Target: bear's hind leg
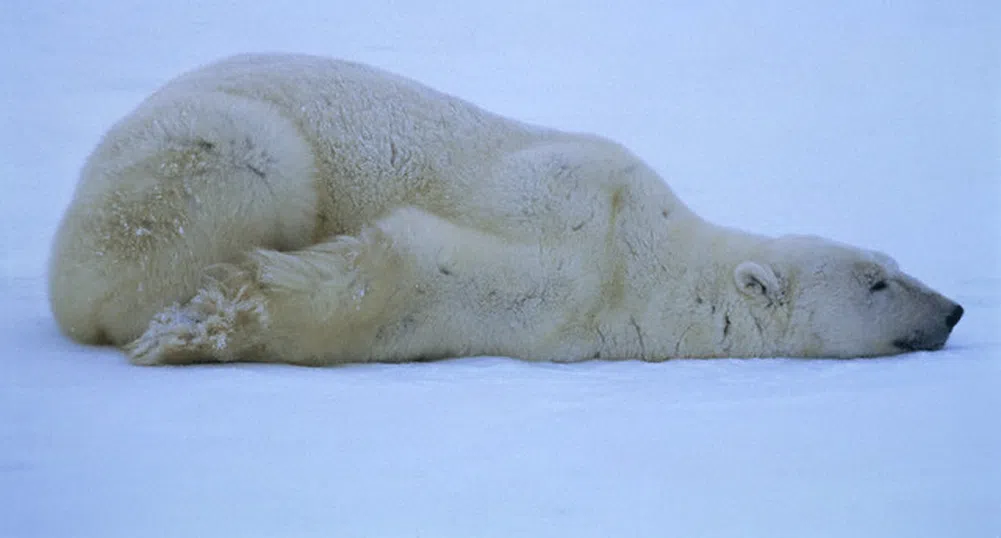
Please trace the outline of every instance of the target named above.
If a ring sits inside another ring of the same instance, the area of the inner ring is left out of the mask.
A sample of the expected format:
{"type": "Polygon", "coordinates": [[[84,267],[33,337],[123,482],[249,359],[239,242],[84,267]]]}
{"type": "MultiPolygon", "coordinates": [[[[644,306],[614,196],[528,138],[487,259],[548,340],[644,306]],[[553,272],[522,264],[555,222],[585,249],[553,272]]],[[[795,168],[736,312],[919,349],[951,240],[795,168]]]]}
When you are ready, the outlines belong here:
{"type": "Polygon", "coordinates": [[[156,313],[171,303],[188,301],[197,291],[204,268],[234,259],[255,248],[298,249],[314,241],[318,203],[312,151],[295,126],[268,104],[228,95],[198,94],[175,101],[145,105],[112,129],[88,161],[71,205],[64,216],[53,245],[49,271],[49,297],[53,314],[65,334],[85,343],[123,345],[140,335],[156,313]]]}

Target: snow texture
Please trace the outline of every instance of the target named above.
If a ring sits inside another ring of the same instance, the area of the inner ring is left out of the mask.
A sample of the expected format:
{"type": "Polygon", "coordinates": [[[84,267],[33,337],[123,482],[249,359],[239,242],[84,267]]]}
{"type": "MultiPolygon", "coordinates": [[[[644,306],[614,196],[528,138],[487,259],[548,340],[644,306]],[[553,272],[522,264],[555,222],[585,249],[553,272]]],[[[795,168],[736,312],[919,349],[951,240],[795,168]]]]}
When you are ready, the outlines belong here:
{"type": "Polygon", "coordinates": [[[0,177],[0,344],[0,537],[297,536],[517,537],[700,536],[1001,537],[1001,125],[1001,8],[995,0],[700,2],[662,1],[365,2],[181,2],[10,0],[0,10],[0,177]],[[967,313],[944,351],[870,360],[737,360],[531,364],[500,358],[320,369],[243,364],[159,369],[130,367],[119,350],[78,346],[60,335],[47,309],[44,273],[49,242],[84,159],[106,129],[170,76],[218,57],[244,51],[309,52],[371,63],[412,77],[508,116],[567,129],[598,132],[624,143],[659,170],[693,209],[718,222],[767,233],[809,232],[889,252],[910,272],[965,305],[967,313]]]}

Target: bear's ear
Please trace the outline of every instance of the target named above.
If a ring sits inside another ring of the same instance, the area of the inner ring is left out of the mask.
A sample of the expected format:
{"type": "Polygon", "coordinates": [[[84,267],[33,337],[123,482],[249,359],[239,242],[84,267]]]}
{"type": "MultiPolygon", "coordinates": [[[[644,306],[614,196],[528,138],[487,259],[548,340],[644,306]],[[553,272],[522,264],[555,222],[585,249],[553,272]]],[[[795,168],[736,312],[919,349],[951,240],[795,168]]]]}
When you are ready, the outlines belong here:
{"type": "Polygon", "coordinates": [[[780,282],[771,268],[751,261],[746,261],[739,264],[734,271],[735,284],[740,292],[748,296],[763,296],[772,301],[781,295],[780,282]]]}

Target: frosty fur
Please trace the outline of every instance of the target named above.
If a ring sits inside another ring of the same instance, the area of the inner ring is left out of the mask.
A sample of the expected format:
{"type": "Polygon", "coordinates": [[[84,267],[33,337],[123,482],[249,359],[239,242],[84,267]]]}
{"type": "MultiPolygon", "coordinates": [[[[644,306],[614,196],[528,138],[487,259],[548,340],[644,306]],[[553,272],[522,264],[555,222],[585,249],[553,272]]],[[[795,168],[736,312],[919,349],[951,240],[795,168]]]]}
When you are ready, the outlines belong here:
{"type": "Polygon", "coordinates": [[[260,360],[312,365],[370,361],[401,361],[488,354],[535,360],[572,361],[594,358],[660,360],[674,357],[871,356],[942,347],[963,309],[904,273],[885,255],[807,236],[764,237],[710,224],[689,210],[648,166],[617,144],[595,136],[560,132],[500,118],[461,100],[365,65],[305,56],[247,55],[228,59],[175,78],[112,128],[89,158],[55,239],[50,269],[50,300],[56,319],[66,334],[81,342],[124,346],[132,362],[146,365],[260,360]]]}

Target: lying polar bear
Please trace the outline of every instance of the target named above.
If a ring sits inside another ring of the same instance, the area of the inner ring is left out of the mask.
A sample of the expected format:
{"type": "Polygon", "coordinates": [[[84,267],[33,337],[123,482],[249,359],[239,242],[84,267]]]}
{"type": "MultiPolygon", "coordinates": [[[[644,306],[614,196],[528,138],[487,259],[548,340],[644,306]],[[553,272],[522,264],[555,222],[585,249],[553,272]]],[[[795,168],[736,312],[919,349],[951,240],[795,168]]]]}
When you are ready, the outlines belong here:
{"type": "Polygon", "coordinates": [[[367,66],[307,56],[244,55],[203,67],[169,83],[111,129],[85,164],[74,198],[55,237],[50,270],[50,305],[62,329],[78,342],[123,345],[133,363],[147,365],[221,361],[266,361],[310,365],[371,361],[401,361],[472,355],[503,355],[532,360],[575,361],[594,358],[660,360],[676,357],[869,356],[942,348],[964,309],[901,271],[889,257],[815,237],[764,237],[714,225],[689,210],[653,170],[621,146],[598,137],[536,127],[499,117],[451,96],[367,66]]]}

